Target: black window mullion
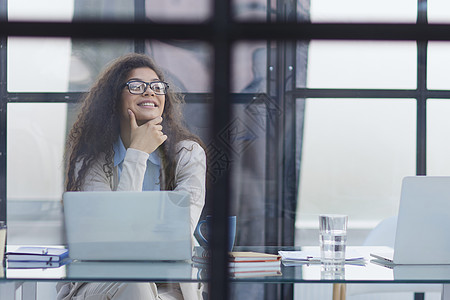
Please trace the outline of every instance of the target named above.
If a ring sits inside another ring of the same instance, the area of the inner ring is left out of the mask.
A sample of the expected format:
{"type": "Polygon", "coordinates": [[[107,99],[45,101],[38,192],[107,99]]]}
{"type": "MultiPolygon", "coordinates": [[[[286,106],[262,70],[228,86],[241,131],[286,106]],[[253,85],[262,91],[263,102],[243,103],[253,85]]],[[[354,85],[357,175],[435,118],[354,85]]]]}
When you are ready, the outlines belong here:
{"type": "Polygon", "coordinates": [[[418,41],[417,45],[418,53],[417,85],[418,92],[417,101],[417,128],[416,171],[416,175],[426,175],[426,154],[427,144],[426,146],[427,129],[426,125],[427,119],[426,112],[427,90],[426,86],[427,70],[427,41],[418,41]]]}
{"type": "MultiPolygon", "coordinates": [[[[6,192],[7,184],[7,177],[6,179],[7,170],[6,166],[7,160],[6,144],[7,140],[6,134],[7,126],[7,56],[7,36],[0,36],[0,221],[7,221],[6,210],[7,212],[7,203],[6,199],[7,191],[6,192]]],[[[0,0],[0,21],[7,21],[7,0],[0,0]]]]}
{"type": "MultiPolygon", "coordinates": [[[[300,98],[417,98],[417,90],[404,90],[382,89],[329,89],[325,88],[321,89],[298,88],[290,93],[295,97],[300,98]]],[[[450,96],[450,91],[446,94],[450,96]]],[[[441,96],[446,95],[443,92],[441,96]]]]}
{"type": "MultiPolygon", "coordinates": [[[[426,175],[426,151],[427,147],[426,142],[427,131],[426,124],[427,120],[426,111],[427,88],[426,84],[427,80],[427,48],[428,42],[425,40],[418,40],[417,43],[417,129],[416,133],[417,137],[416,146],[416,175],[426,175]]],[[[418,0],[418,5],[417,24],[428,24],[427,15],[427,0],[418,0]]]]}
{"type": "MultiPolygon", "coordinates": [[[[212,134],[214,142],[218,141],[219,133],[230,124],[231,116],[230,83],[230,64],[231,42],[229,35],[229,26],[231,22],[230,1],[214,0],[213,35],[211,39],[214,53],[213,80],[213,107],[211,124],[213,129],[212,134]]],[[[211,195],[212,228],[210,237],[209,292],[208,299],[226,300],[229,299],[228,253],[227,247],[228,241],[228,219],[230,208],[230,171],[226,170],[210,187],[209,192],[211,195]]],[[[223,154],[227,157],[230,157],[230,150],[226,147],[222,147],[223,154]]]]}
{"type": "Polygon", "coordinates": [[[77,103],[83,94],[82,92],[52,93],[44,93],[38,92],[34,93],[32,92],[28,93],[7,93],[7,103],[18,103],[22,102],[35,103],[77,103]]]}
{"type": "MultiPolygon", "coordinates": [[[[417,102],[417,107],[416,152],[416,175],[426,175],[426,157],[427,143],[426,136],[427,138],[426,126],[427,118],[426,114],[427,102],[427,96],[428,92],[426,84],[427,80],[427,49],[428,41],[422,40],[417,41],[417,89],[418,93],[417,102]]],[[[427,15],[427,0],[418,0],[418,7],[417,24],[428,24],[427,15]]],[[[424,299],[424,293],[414,293],[414,299],[424,299]]]]}
{"type": "MultiPolygon", "coordinates": [[[[145,0],[135,0],[134,3],[134,10],[135,22],[145,22],[146,17],[145,10],[145,0]]],[[[136,38],[134,42],[134,51],[138,53],[145,53],[145,40],[140,38],[136,38]]]]}
{"type": "MultiPolygon", "coordinates": [[[[418,98],[418,90],[395,90],[373,89],[325,89],[318,89],[298,88],[291,92],[286,93],[298,98],[370,98],[387,98],[391,99],[402,98],[418,98]]],[[[421,92],[424,98],[450,99],[450,90],[423,90],[421,92]]]]}

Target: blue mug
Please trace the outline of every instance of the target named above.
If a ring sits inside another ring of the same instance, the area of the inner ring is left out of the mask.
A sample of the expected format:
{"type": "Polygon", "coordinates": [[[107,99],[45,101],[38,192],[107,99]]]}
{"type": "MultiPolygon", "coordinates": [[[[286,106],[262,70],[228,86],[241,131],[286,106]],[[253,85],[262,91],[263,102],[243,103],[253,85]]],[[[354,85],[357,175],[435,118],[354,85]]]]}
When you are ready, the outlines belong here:
{"type": "MultiPolygon", "coordinates": [[[[200,221],[197,226],[195,230],[195,236],[201,247],[207,248],[208,246],[208,235],[210,231],[211,233],[212,220],[212,216],[208,215],[205,220],[200,221]],[[206,224],[206,237],[204,236],[202,232],[202,228],[203,224],[206,224]]],[[[234,245],[236,232],[236,216],[229,216],[228,219],[228,229],[229,233],[228,242],[228,251],[232,251],[234,245]]]]}

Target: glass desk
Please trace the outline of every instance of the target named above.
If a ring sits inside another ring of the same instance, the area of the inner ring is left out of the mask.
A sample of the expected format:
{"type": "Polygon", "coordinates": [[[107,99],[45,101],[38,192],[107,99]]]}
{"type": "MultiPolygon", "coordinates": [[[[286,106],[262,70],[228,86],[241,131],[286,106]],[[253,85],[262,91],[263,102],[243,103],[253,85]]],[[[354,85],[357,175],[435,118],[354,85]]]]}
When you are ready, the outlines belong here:
{"type": "MultiPolygon", "coordinates": [[[[15,282],[23,282],[27,283],[24,287],[33,289],[33,283],[44,281],[104,281],[181,282],[208,282],[208,272],[205,268],[190,262],[88,262],[74,261],[70,263],[57,268],[37,269],[18,269],[6,268],[4,276],[0,278],[0,298],[6,300],[7,294],[14,290],[15,282]]],[[[349,247],[349,249],[355,250],[365,257],[366,261],[364,265],[357,265],[347,264],[342,270],[334,271],[324,270],[321,264],[298,264],[290,266],[281,265],[281,274],[274,276],[262,276],[239,278],[230,277],[230,281],[243,282],[278,283],[330,283],[337,284],[360,283],[370,284],[375,283],[408,283],[412,284],[425,283],[432,283],[443,284],[443,299],[450,300],[450,265],[425,265],[385,267],[374,262],[370,257],[371,251],[380,251],[384,247],[349,247]]],[[[254,251],[270,253],[275,253],[279,250],[293,250],[318,249],[318,247],[235,247],[234,251],[254,251]]],[[[32,291],[25,294],[33,295],[32,291]]]]}

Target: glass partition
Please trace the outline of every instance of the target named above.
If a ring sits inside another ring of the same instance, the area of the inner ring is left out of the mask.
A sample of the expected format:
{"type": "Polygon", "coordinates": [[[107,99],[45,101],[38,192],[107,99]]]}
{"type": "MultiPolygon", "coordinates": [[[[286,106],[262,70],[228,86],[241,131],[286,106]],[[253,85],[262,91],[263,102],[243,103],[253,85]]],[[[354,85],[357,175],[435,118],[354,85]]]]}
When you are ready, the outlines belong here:
{"type": "Polygon", "coordinates": [[[315,23],[339,22],[340,23],[400,23],[416,23],[418,5],[416,0],[400,0],[392,1],[388,0],[374,1],[346,0],[337,2],[332,0],[310,0],[310,13],[311,21],[315,23]]]}
{"type": "Polygon", "coordinates": [[[427,146],[428,144],[427,153],[427,174],[437,176],[449,176],[450,172],[450,162],[448,159],[448,154],[450,149],[450,145],[447,138],[450,133],[450,122],[449,118],[450,110],[450,103],[449,99],[428,99],[427,104],[427,146]]]}
{"type": "Polygon", "coordinates": [[[349,229],[359,229],[372,228],[382,220],[397,213],[402,177],[415,174],[415,128],[416,124],[415,101],[410,99],[306,99],[303,140],[296,227],[300,230],[318,228],[318,215],[322,213],[349,214],[349,229]]]}
{"type": "Polygon", "coordinates": [[[183,22],[190,22],[195,23],[208,21],[212,17],[213,1],[211,0],[170,0],[166,1],[154,0],[145,0],[145,17],[151,22],[170,22],[174,23],[183,22]]]}
{"type": "Polygon", "coordinates": [[[247,22],[266,22],[268,18],[272,18],[276,17],[276,10],[274,1],[260,0],[231,0],[232,6],[232,15],[236,21],[247,22]],[[270,5],[270,7],[267,6],[270,5]]]}
{"type": "MultiPolygon", "coordinates": [[[[61,196],[65,189],[64,149],[67,135],[77,117],[79,108],[78,101],[84,96],[78,92],[88,91],[100,73],[111,61],[124,54],[134,52],[134,41],[124,40],[99,40],[36,38],[19,38],[11,37],[8,42],[7,69],[8,92],[12,101],[7,106],[7,163],[8,239],[12,244],[65,244],[62,214],[61,196]]],[[[211,146],[211,125],[210,121],[211,99],[205,92],[211,92],[211,51],[207,43],[188,41],[162,41],[146,40],[145,44],[148,50],[147,54],[162,68],[171,89],[184,95],[183,113],[186,126],[203,140],[205,146],[211,146]]]]}
{"type": "Polygon", "coordinates": [[[427,88],[431,89],[440,90],[446,90],[450,88],[450,84],[446,78],[447,76],[445,75],[450,67],[450,57],[449,53],[450,49],[450,43],[443,41],[428,41],[427,62],[427,88]]]}
{"type": "MultiPolygon", "coordinates": [[[[230,205],[230,214],[237,216],[236,246],[268,246],[317,245],[317,213],[328,212],[349,214],[349,228],[360,232],[357,240],[349,236],[349,244],[361,244],[368,232],[382,219],[396,213],[402,176],[418,174],[446,174],[445,153],[447,100],[450,96],[447,81],[447,42],[385,41],[401,37],[384,32],[384,41],[366,41],[356,22],[390,23],[391,28],[399,28],[398,23],[416,23],[417,18],[427,13],[430,23],[447,22],[444,0],[359,1],[303,0],[297,1],[233,0],[230,22],[256,22],[243,41],[231,25],[204,40],[177,40],[169,35],[164,40],[146,39],[109,39],[4,37],[0,41],[2,104],[0,111],[0,159],[5,162],[0,178],[8,204],[9,241],[19,243],[58,244],[64,242],[60,196],[64,180],[63,153],[66,136],[77,115],[78,102],[107,64],[113,59],[130,52],[146,53],[160,65],[170,81],[170,87],[183,94],[186,103],[183,108],[186,126],[203,140],[208,156],[208,184],[206,204],[200,219],[211,213],[211,206],[219,201],[230,205]],[[267,37],[257,40],[264,28],[261,23],[293,21],[313,23],[304,27],[313,39],[299,40],[298,31],[291,31],[292,39],[280,40],[275,31],[267,31],[267,37]],[[320,40],[313,38],[323,31],[333,32],[333,27],[314,27],[315,23],[345,22],[362,35],[360,40],[320,40]],[[215,187],[227,185],[230,181],[229,195],[210,196],[215,187]],[[230,95],[220,88],[228,86],[228,74],[230,78],[230,95]],[[218,51],[219,41],[225,43],[223,52],[218,51]],[[213,95],[218,86],[223,93],[213,95]]],[[[6,8],[9,21],[70,21],[147,22],[145,29],[150,33],[153,25],[183,26],[180,21],[203,26],[198,39],[204,38],[222,15],[214,12],[212,0],[113,0],[48,0],[37,2],[21,0],[0,0],[1,9],[6,8]]],[[[290,295],[291,285],[232,285],[230,294],[237,299],[243,295],[256,299],[290,295]]],[[[221,283],[226,284],[226,276],[217,275],[221,283]]]]}
{"type": "Polygon", "coordinates": [[[61,201],[64,188],[64,153],[67,125],[68,103],[9,103],[7,107],[8,112],[7,119],[7,190],[8,244],[27,244],[60,245],[65,243],[61,201]]]}
{"type": "Polygon", "coordinates": [[[74,11],[74,0],[44,0],[40,1],[20,0],[6,0],[7,6],[7,15],[9,21],[51,21],[66,22],[72,20],[74,11]]]}
{"type": "MultiPolygon", "coordinates": [[[[373,41],[316,41],[310,41],[307,55],[308,63],[306,78],[308,88],[332,88],[387,89],[415,89],[417,81],[417,51],[415,42],[395,42],[373,41]]],[[[297,78],[302,77],[298,73],[297,78]]]]}
{"type": "Polygon", "coordinates": [[[207,43],[199,41],[190,41],[168,40],[161,41],[153,40],[149,40],[145,42],[145,53],[154,58],[165,71],[167,76],[174,82],[180,91],[184,93],[211,93],[211,75],[212,53],[210,46],[207,43]]]}
{"type": "Polygon", "coordinates": [[[7,59],[8,71],[8,92],[68,92],[70,72],[70,51],[71,43],[70,39],[62,38],[28,38],[12,37],[8,39],[7,59]]]}
{"type": "Polygon", "coordinates": [[[450,15],[449,11],[450,5],[447,0],[428,0],[426,1],[427,5],[427,8],[428,22],[431,23],[443,24],[447,23],[447,25],[450,21],[450,15]]]}

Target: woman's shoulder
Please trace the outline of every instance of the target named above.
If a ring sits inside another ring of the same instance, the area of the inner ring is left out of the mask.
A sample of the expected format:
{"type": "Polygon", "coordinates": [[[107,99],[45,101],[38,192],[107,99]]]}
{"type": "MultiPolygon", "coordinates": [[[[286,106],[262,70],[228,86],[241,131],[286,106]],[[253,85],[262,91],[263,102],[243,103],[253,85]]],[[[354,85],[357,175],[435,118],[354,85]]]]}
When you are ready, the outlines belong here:
{"type": "Polygon", "coordinates": [[[182,140],[176,144],[176,152],[178,156],[178,157],[182,158],[183,157],[193,157],[200,156],[204,157],[206,155],[205,152],[204,148],[197,142],[192,140],[182,140]]]}
{"type": "Polygon", "coordinates": [[[197,142],[190,140],[184,140],[176,143],[176,151],[177,170],[180,171],[182,170],[196,173],[200,170],[204,170],[206,165],[206,154],[202,146],[197,142]]]}
{"type": "Polygon", "coordinates": [[[197,142],[192,140],[181,140],[183,141],[179,141],[176,145],[176,148],[177,152],[181,150],[185,149],[188,151],[204,151],[203,147],[197,142]]]}

